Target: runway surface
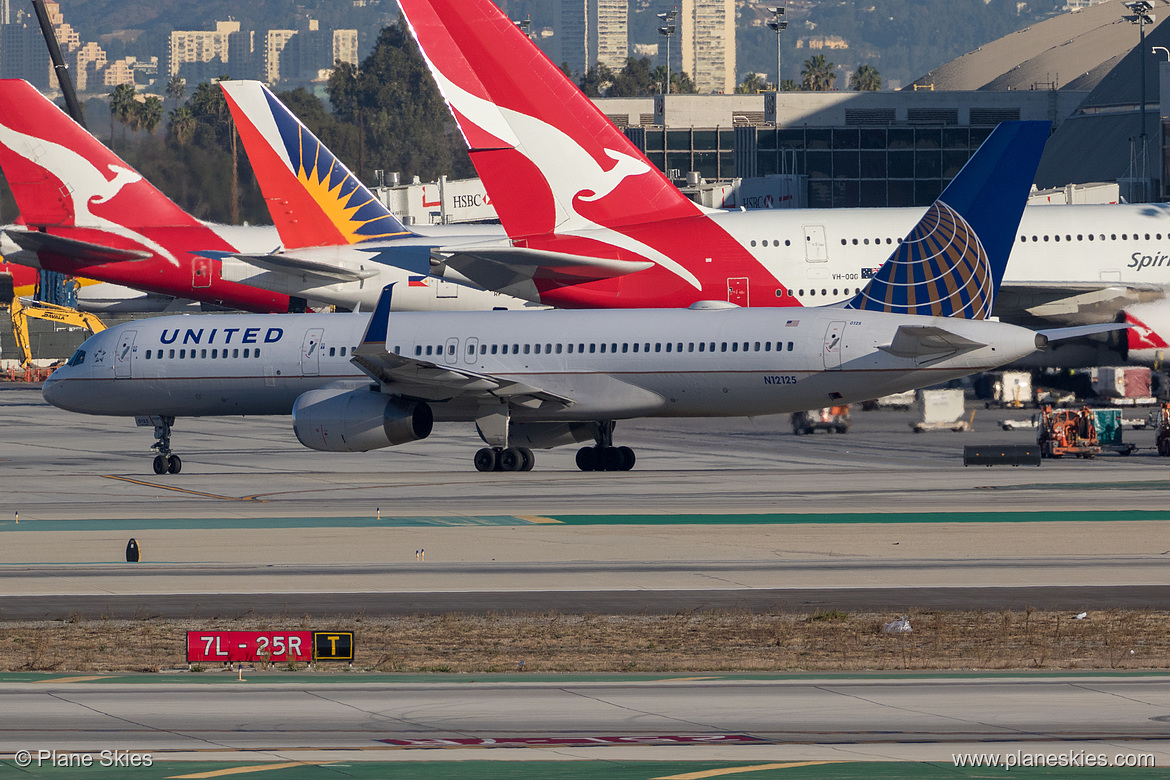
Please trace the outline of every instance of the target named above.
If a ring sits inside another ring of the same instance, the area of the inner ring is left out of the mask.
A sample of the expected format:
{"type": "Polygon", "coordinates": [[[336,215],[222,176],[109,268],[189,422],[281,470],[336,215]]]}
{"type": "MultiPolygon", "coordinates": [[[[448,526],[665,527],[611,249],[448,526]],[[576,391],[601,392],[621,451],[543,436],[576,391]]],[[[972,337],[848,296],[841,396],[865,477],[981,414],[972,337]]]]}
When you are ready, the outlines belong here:
{"type": "Polygon", "coordinates": [[[955,750],[1003,751],[1068,749],[1153,754],[1160,766],[1170,764],[1170,678],[1088,676],[929,678],[682,679],[539,682],[313,683],[248,681],[205,684],[90,682],[0,684],[0,754],[31,748],[81,751],[108,748],[150,752],[158,759],[238,760],[244,751],[252,760],[347,761],[433,760],[439,747],[443,760],[495,759],[642,759],[735,760],[947,761],[955,750]]]}
{"type": "MultiPolygon", "coordinates": [[[[1170,461],[1146,453],[1045,463],[1042,468],[963,468],[962,444],[1030,441],[1032,432],[1000,432],[991,421],[1030,412],[987,412],[978,433],[911,434],[909,413],[857,413],[850,434],[793,437],[784,418],[623,422],[618,432],[641,453],[636,471],[587,475],[571,468],[572,450],[542,453],[538,472],[480,475],[466,460],[477,445],[469,430],[454,426],[409,447],[355,455],[316,454],[294,442],[287,417],[180,420],[175,439],[186,465],[181,475],[144,475],[151,432],[123,419],[78,416],[47,407],[35,389],[0,387],[0,428],[7,446],[0,455],[0,587],[0,618],[16,619],[80,615],[189,617],[212,614],[282,614],[291,609],[322,615],[506,610],[628,612],[710,608],[794,609],[1021,608],[1163,607],[1170,592],[1166,563],[1170,553],[1170,461]],[[141,546],[143,563],[124,564],[125,545],[132,536],[141,546]]],[[[1131,439],[1153,438],[1150,432],[1126,432],[1131,439]]]]}
{"type": "Polygon", "coordinates": [[[308,451],[294,439],[289,418],[232,418],[180,419],[172,443],[184,462],[183,474],[157,478],[150,469],[151,428],[136,428],[130,419],[78,415],[47,407],[36,390],[0,387],[0,427],[5,445],[0,464],[5,494],[0,500],[0,521],[20,510],[23,521],[104,518],[158,518],[373,517],[378,508],[399,516],[481,516],[614,513],[830,512],[1068,510],[1163,510],[1170,491],[1170,461],[1153,455],[1153,432],[1126,432],[1126,437],[1144,448],[1133,456],[1046,462],[1042,468],[963,468],[963,444],[1034,442],[1033,431],[999,431],[995,421],[1007,417],[1027,419],[1034,411],[978,411],[975,433],[911,434],[909,412],[857,412],[850,434],[793,437],[787,419],[649,420],[618,423],[616,441],[634,447],[639,459],[634,472],[582,473],[573,467],[574,448],[538,452],[535,471],[515,474],[474,472],[470,457],[481,444],[470,425],[441,425],[427,441],[370,453],[337,454],[308,451]]]}

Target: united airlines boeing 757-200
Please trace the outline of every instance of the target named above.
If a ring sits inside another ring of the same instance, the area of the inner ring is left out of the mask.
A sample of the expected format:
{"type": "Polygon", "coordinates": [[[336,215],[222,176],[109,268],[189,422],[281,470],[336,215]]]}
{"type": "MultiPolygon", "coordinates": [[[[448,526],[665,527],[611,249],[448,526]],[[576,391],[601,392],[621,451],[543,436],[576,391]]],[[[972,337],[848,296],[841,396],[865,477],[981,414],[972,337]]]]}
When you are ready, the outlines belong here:
{"type": "MultiPolygon", "coordinates": [[[[374,314],[242,315],[168,317],[121,325],[90,338],[44,386],[44,397],[55,406],[81,413],[148,417],[157,429],[155,472],[179,472],[182,463],[170,450],[170,429],[176,416],[292,414],[295,435],[307,448],[336,452],[365,451],[427,438],[435,421],[475,422],[486,445],[474,458],[479,470],[528,470],[534,461],[530,450],[594,440],[577,454],[582,470],[623,470],[634,466],[633,451],[613,444],[614,421],[640,417],[752,416],[796,411],[908,390],[990,369],[1026,356],[1065,332],[1040,333],[994,321],[915,316],[835,308],[809,308],[798,312],[728,307],[669,310],[391,313],[389,287],[374,314]]],[[[1107,325],[1068,329],[1076,333],[1125,326],[1107,325]]]]}

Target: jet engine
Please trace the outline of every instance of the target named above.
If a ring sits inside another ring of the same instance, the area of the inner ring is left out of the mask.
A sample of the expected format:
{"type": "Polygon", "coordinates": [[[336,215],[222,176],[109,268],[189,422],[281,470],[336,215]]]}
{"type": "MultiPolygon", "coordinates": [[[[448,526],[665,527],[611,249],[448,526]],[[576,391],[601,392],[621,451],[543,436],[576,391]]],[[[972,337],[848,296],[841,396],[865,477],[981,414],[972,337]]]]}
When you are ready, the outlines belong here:
{"type": "Polygon", "coordinates": [[[433,416],[431,408],[425,403],[398,399],[370,389],[321,388],[307,392],[298,397],[292,410],[294,433],[303,445],[314,450],[334,452],[359,452],[402,444],[426,438],[432,432],[433,416]]]}
{"type": "Polygon", "coordinates": [[[592,422],[558,422],[554,423],[513,423],[509,430],[509,446],[523,446],[535,449],[548,449],[593,440],[597,429],[597,424],[592,422]]]}

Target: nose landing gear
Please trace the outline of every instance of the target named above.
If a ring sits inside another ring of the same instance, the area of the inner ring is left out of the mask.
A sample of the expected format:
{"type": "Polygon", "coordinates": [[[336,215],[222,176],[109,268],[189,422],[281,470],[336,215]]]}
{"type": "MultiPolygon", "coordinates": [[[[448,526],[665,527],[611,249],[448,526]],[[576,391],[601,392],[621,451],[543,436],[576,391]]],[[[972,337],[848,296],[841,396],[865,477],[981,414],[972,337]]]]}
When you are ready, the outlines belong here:
{"type": "Polygon", "coordinates": [[[171,427],[175,422],[175,417],[152,417],[151,420],[154,424],[154,430],[156,441],[150,448],[157,453],[153,461],[153,468],[156,475],[181,473],[182,462],[179,456],[172,454],[170,446],[171,427]]]}

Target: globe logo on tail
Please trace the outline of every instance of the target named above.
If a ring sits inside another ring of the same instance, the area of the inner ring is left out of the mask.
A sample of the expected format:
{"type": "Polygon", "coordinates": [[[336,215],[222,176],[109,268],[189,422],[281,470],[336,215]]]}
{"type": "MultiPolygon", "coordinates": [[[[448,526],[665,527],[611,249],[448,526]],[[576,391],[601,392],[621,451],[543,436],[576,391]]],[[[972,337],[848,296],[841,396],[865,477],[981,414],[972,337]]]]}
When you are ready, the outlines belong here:
{"type": "Polygon", "coordinates": [[[984,320],[990,314],[994,300],[995,288],[991,265],[986,252],[974,230],[962,216],[940,200],[935,202],[920,221],[864,289],[847,304],[847,308],[894,313],[984,320]]]}

